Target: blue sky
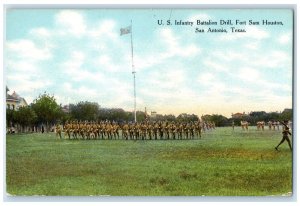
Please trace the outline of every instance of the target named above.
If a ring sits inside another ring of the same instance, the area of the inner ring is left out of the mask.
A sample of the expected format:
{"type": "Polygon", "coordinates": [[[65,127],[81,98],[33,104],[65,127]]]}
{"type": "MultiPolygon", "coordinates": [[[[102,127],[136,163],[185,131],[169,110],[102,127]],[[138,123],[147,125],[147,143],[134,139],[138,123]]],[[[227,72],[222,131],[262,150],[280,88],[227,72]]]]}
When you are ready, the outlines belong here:
{"type": "Polygon", "coordinates": [[[120,107],[129,111],[133,110],[133,81],[131,71],[130,35],[120,36],[120,29],[129,26],[131,18],[133,22],[133,41],[137,91],[137,109],[141,110],[156,111],[162,114],[194,113],[199,115],[206,114],[222,114],[226,116],[236,112],[267,111],[281,111],[292,106],[292,10],[232,10],[228,10],[156,9],[114,10],[104,9],[78,9],[74,10],[44,9],[8,9],[6,15],[5,70],[6,83],[11,91],[16,91],[30,103],[41,93],[45,91],[54,95],[59,103],[65,104],[83,101],[96,101],[103,107],[120,107]],[[231,33],[229,26],[212,26],[212,28],[226,28],[229,33],[195,33],[195,27],[208,29],[208,26],[180,26],[170,25],[158,26],[157,20],[168,20],[169,18],[173,24],[174,20],[193,21],[198,19],[217,21],[221,19],[261,21],[265,19],[271,21],[282,21],[284,26],[238,26],[246,29],[247,33],[231,33]]]}

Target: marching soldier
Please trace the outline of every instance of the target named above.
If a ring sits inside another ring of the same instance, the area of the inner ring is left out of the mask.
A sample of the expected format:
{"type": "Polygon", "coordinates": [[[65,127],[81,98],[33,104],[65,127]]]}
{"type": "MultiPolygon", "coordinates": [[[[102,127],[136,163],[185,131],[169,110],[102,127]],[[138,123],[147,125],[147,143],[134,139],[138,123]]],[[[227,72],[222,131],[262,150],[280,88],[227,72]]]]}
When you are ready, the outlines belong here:
{"type": "Polygon", "coordinates": [[[191,121],[191,123],[189,123],[189,129],[190,139],[194,139],[194,125],[191,121]]]}
{"type": "Polygon", "coordinates": [[[170,126],[170,132],[173,140],[177,139],[176,138],[176,130],[177,130],[176,126],[174,122],[172,122],[172,124],[170,126]]]}
{"type": "Polygon", "coordinates": [[[168,141],[169,139],[169,124],[170,123],[166,122],[164,128],[163,128],[165,135],[165,137],[168,141]]]}
{"type": "Polygon", "coordinates": [[[146,140],[147,138],[147,126],[145,122],[143,123],[142,123],[140,128],[141,130],[141,132],[142,140],[146,140]]]}
{"type": "Polygon", "coordinates": [[[123,139],[124,139],[128,140],[129,134],[129,127],[127,123],[125,123],[122,128],[122,135],[123,139]]]}
{"type": "Polygon", "coordinates": [[[155,122],[153,129],[154,136],[155,140],[157,140],[158,134],[159,126],[158,122],[155,122]]]}
{"type": "Polygon", "coordinates": [[[59,136],[60,139],[62,139],[61,132],[61,125],[60,127],[59,123],[57,123],[55,128],[56,132],[56,136],[59,136]]]}
{"type": "Polygon", "coordinates": [[[183,138],[183,130],[184,126],[183,123],[180,123],[177,130],[178,134],[178,139],[182,140],[183,138]]]}
{"type": "Polygon", "coordinates": [[[147,126],[147,132],[150,140],[152,140],[153,128],[154,130],[153,126],[152,122],[151,124],[150,122],[147,126]]]}
{"type": "Polygon", "coordinates": [[[201,138],[201,123],[202,122],[198,121],[196,123],[196,130],[197,136],[201,138]]]}
{"type": "Polygon", "coordinates": [[[101,135],[102,135],[101,130],[102,129],[101,125],[101,121],[99,121],[97,122],[95,128],[96,126],[96,130],[97,136],[96,134],[97,138],[98,139],[103,139],[101,135]]]}
{"type": "Polygon", "coordinates": [[[129,139],[132,140],[134,139],[134,126],[132,122],[130,125],[129,123],[129,139]]]}
{"type": "Polygon", "coordinates": [[[187,123],[185,123],[184,128],[185,135],[186,139],[189,139],[189,127],[187,123]]]}
{"type": "Polygon", "coordinates": [[[98,134],[96,122],[93,121],[91,125],[91,129],[92,139],[97,139],[97,134],[98,134]]]}
{"type": "Polygon", "coordinates": [[[163,138],[163,129],[164,129],[162,124],[160,121],[158,124],[158,131],[160,139],[161,141],[163,138]]]}
{"type": "Polygon", "coordinates": [[[104,140],[105,138],[105,127],[106,127],[104,122],[101,122],[100,125],[100,131],[101,139],[104,140]]]}
{"type": "Polygon", "coordinates": [[[81,137],[81,139],[85,139],[85,126],[83,122],[81,121],[80,120],[79,127],[79,133],[81,137]]]}
{"type": "Polygon", "coordinates": [[[115,139],[119,139],[120,137],[119,138],[119,133],[120,125],[116,123],[115,123],[114,127],[114,131],[115,139]]]}
{"type": "Polygon", "coordinates": [[[67,134],[69,141],[70,139],[70,125],[68,121],[67,120],[64,126],[64,130],[65,134],[67,134]]]}
{"type": "Polygon", "coordinates": [[[139,123],[135,123],[134,125],[134,129],[135,139],[138,140],[140,139],[140,127],[139,123]]]}
{"type": "Polygon", "coordinates": [[[109,122],[107,122],[105,128],[105,132],[107,136],[108,139],[112,139],[111,128],[111,123],[109,122]]]}
{"type": "Polygon", "coordinates": [[[77,121],[78,120],[74,121],[73,126],[73,138],[76,139],[77,139],[77,136],[79,132],[79,125],[77,121]]]}
{"type": "Polygon", "coordinates": [[[86,122],[85,127],[86,136],[86,140],[89,140],[90,138],[90,124],[87,120],[86,122]]]}

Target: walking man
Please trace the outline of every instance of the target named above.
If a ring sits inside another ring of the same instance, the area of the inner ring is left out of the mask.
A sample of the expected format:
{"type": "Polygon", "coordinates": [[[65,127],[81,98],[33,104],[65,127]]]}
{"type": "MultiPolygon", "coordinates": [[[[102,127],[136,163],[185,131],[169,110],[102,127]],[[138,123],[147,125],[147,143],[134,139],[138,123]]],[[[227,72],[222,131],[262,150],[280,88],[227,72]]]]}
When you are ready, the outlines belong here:
{"type": "Polygon", "coordinates": [[[291,135],[290,131],[288,130],[290,130],[288,126],[288,122],[286,119],[283,123],[281,122],[282,123],[284,128],[282,133],[283,135],[282,139],[279,144],[274,148],[277,150],[278,150],[278,147],[286,140],[288,142],[291,152],[292,150],[291,143],[289,137],[289,135],[291,135]]]}

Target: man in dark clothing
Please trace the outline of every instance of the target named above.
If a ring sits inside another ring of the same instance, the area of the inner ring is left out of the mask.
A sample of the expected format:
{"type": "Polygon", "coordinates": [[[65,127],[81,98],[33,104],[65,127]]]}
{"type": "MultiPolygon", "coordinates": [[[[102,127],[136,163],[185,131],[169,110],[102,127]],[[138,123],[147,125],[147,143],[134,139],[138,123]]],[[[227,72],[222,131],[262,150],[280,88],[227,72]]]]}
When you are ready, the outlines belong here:
{"type": "Polygon", "coordinates": [[[290,130],[288,126],[288,122],[286,119],[283,123],[281,122],[282,123],[284,128],[282,133],[283,135],[282,139],[279,144],[274,148],[277,150],[278,150],[278,147],[286,140],[288,142],[291,152],[292,150],[292,148],[290,140],[288,135],[291,135],[290,131],[288,130],[290,130]]]}

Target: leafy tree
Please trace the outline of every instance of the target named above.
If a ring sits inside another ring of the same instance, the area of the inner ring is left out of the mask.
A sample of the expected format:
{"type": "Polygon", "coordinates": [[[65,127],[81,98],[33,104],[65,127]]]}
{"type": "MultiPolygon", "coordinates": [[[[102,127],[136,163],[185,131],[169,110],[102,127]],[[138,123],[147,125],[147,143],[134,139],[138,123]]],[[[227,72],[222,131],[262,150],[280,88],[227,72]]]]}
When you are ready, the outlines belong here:
{"type": "Polygon", "coordinates": [[[183,113],[179,115],[178,115],[176,119],[177,121],[182,122],[188,122],[195,121],[199,120],[198,116],[194,114],[191,114],[183,113]]]}
{"type": "Polygon", "coordinates": [[[213,115],[205,115],[200,118],[205,121],[214,122],[216,126],[220,127],[225,126],[229,126],[232,121],[232,119],[230,123],[230,120],[225,117],[226,116],[215,114],[211,114],[213,115]]]}
{"type": "Polygon", "coordinates": [[[291,109],[285,109],[280,115],[280,120],[283,120],[281,121],[286,120],[292,120],[293,118],[293,110],[291,109]]]}
{"type": "Polygon", "coordinates": [[[270,112],[272,113],[268,113],[267,117],[267,121],[271,120],[272,121],[281,119],[280,118],[280,113],[276,112],[270,112]]]}
{"type": "Polygon", "coordinates": [[[59,122],[65,124],[65,122],[71,120],[72,118],[71,114],[67,113],[64,113],[63,110],[60,116],[60,121],[62,122],[59,122]]]}
{"type": "Polygon", "coordinates": [[[91,120],[95,121],[97,119],[99,110],[99,106],[98,103],[85,101],[86,102],[80,102],[75,105],[74,104],[70,104],[70,113],[73,118],[79,120],[86,120],[91,121],[91,120]]]}
{"type": "Polygon", "coordinates": [[[164,120],[169,121],[176,121],[176,119],[175,115],[169,114],[168,115],[164,115],[164,120]]]}
{"type": "Polygon", "coordinates": [[[13,126],[15,122],[15,112],[17,111],[10,109],[7,108],[6,111],[6,123],[7,127],[13,126]]]}
{"type": "Polygon", "coordinates": [[[251,124],[256,125],[256,122],[261,121],[267,121],[268,119],[268,113],[267,113],[264,111],[253,111],[255,112],[250,112],[248,120],[251,124]]]}
{"type": "Polygon", "coordinates": [[[141,111],[136,111],[136,118],[137,122],[141,122],[145,120],[146,119],[145,114],[145,112],[141,111]]]}
{"type": "Polygon", "coordinates": [[[107,120],[120,122],[127,121],[131,118],[128,116],[133,114],[132,113],[128,114],[130,112],[125,112],[123,109],[119,108],[110,108],[112,109],[104,108],[100,108],[98,112],[98,120],[107,120]]]}
{"type": "Polygon", "coordinates": [[[33,101],[32,105],[31,106],[37,116],[38,123],[46,123],[47,127],[47,131],[49,129],[48,127],[50,123],[53,124],[61,117],[62,112],[60,106],[57,104],[55,99],[54,96],[50,96],[49,94],[44,93],[43,95],[39,95],[39,97],[33,101]]]}
{"type": "Polygon", "coordinates": [[[155,121],[163,121],[164,120],[164,116],[160,114],[156,114],[156,117],[152,119],[155,121]]]}
{"type": "Polygon", "coordinates": [[[16,123],[18,123],[21,127],[23,132],[26,126],[30,126],[34,125],[35,122],[36,124],[37,117],[36,113],[34,111],[31,107],[27,106],[25,107],[20,107],[18,111],[15,112],[15,119],[16,123]]]}
{"type": "Polygon", "coordinates": [[[201,115],[201,119],[204,121],[211,121],[211,117],[213,116],[207,114],[202,116],[201,115]]]}
{"type": "Polygon", "coordinates": [[[227,126],[229,122],[227,118],[224,116],[216,114],[212,114],[214,115],[211,115],[210,121],[214,122],[216,126],[220,127],[225,126],[227,126]]]}

